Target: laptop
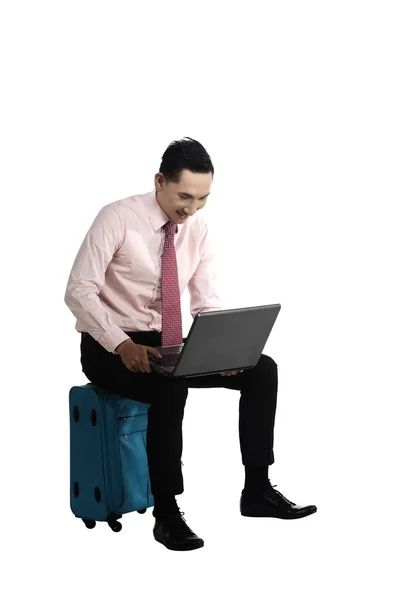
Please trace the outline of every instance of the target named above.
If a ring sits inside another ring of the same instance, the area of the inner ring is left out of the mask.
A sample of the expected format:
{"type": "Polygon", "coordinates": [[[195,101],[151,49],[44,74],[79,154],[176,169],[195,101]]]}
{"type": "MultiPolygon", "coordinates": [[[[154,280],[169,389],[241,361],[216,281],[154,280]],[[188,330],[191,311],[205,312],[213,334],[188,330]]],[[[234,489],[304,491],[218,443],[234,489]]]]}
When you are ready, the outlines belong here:
{"type": "Polygon", "coordinates": [[[280,303],[260,306],[204,312],[197,313],[185,342],[179,345],[155,347],[163,357],[160,359],[152,354],[148,353],[148,359],[152,370],[168,377],[190,378],[220,373],[226,371],[252,368],[257,364],[281,308],[280,303]]]}

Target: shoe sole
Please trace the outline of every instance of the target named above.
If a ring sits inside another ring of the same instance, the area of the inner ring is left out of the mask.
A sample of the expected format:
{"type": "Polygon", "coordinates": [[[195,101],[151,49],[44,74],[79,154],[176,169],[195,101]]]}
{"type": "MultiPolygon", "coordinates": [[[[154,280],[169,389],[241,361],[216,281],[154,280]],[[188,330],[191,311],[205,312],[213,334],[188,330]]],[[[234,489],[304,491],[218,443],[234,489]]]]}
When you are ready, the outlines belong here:
{"type": "Polygon", "coordinates": [[[265,514],[265,509],[259,509],[255,508],[250,511],[242,510],[240,511],[242,516],[251,517],[265,517],[285,519],[285,520],[302,518],[310,515],[316,513],[316,509],[305,513],[297,514],[286,514],[281,513],[277,514],[265,514]]]}
{"type": "Polygon", "coordinates": [[[180,546],[175,544],[171,544],[162,539],[158,537],[157,536],[156,534],[153,530],[153,535],[156,541],[160,543],[170,550],[181,551],[188,551],[198,549],[204,546],[204,541],[200,539],[194,545],[183,544],[180,546]]]}

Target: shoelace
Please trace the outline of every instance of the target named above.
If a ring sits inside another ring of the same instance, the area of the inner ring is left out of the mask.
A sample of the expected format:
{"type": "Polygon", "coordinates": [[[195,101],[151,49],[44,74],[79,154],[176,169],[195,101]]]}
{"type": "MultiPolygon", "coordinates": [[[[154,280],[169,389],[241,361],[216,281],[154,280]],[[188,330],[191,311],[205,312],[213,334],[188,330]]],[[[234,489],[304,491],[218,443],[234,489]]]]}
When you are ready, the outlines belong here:
{"type": "Polygon", "coordinates": [[[176,532],[182,533],[186,535],[191,536],[195,535],[193,531],[190,529],[185,520],[182,516],[186,513],[182,511],[179,511],[179,519],[177,513],[169,516],[171,518],[172,529],[176,532]]]}
{"type": "MultiPolygon", "coordinates": [[[[278,499],[282,505],[287,505],[287,503],[288,503],[293,506],[295,506],[295,504],[296,503],[292,502],[285,497],[284,497],[282,493],[281,493],[277,490],[271,490],[274,494],[278,496],[278,499]]],[[[277,486],[278,485],[274,485],[272,486],[269,479],[268,480],[271,488],[276,488],[277,486]]]]}

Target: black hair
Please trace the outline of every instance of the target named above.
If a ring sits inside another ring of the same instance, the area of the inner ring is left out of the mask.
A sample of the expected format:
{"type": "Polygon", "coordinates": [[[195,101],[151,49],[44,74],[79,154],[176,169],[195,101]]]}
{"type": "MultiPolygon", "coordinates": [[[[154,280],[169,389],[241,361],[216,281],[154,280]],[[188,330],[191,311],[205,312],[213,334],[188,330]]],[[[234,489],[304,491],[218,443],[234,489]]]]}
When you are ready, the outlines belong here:
{"type": "Polygon", "coordinates": [[[214,177],[214,168],[209,155],[201,143],[189,137],[171,142],[163,154],[159,172],[163,174],[166,182],[179,183],[182,170],[187,169],[196,173],[206,173],[211,172],[214,177]]]}

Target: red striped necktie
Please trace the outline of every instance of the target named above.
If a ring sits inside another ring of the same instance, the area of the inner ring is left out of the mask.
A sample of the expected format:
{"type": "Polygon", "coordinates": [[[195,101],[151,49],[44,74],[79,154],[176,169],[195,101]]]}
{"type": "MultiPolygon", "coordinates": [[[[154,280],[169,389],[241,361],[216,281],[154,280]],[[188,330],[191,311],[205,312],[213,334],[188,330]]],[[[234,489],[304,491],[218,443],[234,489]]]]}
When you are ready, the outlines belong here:
{"type": "Polygon", "coordinates": [[[168,346],[182,344],[183,340],[182,333],[182,323],[180,293],[178,277],[178,273],[174,240],[177,224],[169,221],[164,226],[165,236],[162,260],[162,346],[168,346]]]}

